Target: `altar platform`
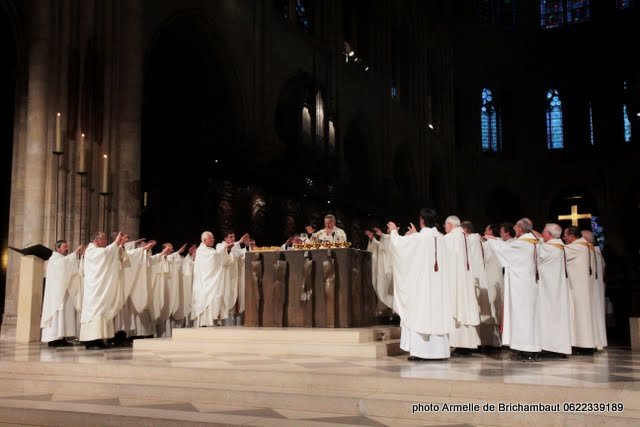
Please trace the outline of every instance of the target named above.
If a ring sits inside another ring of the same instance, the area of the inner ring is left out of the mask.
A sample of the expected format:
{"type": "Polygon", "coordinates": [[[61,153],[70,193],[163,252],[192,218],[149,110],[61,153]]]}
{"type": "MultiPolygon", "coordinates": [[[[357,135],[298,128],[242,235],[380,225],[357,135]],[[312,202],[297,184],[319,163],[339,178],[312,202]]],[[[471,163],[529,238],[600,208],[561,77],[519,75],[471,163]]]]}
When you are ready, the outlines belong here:
{"type": "MultiPolygon", "coordinates": [[[[41,344],[18,344],[0,341],[0,424],[85,426],[130,425],[160,426],[167,425],[336,426],[354,425],[377,426],[487,425],[509,426],[514,425],[634,425],[640,425],[640,355],[625,348],[611,348],[594,356],[583,356],[527,362],[509,360],[509,351],[452,358],[446,361],[409,362],[405,354],[372,357],[368,355],[272,354],[265,352],[240,352],[203,346],[199,350],[168,346],[150,347],[161,339],[136,341],[133,348],[119,348],[100,351],[87,351],[81,346],[53,349],[41,344]],[[484,405],[501,403],[560,404],[559,412],[520,412],[483,410],[484,405]],[[591,403],[623,404],[625,411],[581,412],[564,411],[563,403],[591,403]],[[479,405],[480,410],[443,411],[444,405],[479,405]],[[440,411],[412,412],[413,405],[439,405],[440,411]]],[[[184,330],[184,336],[202,334],[198,330],[184,330]]],[[[348,337],[335,335],[334,346],[348,337]]],[[[221,335],[233,333],[222,327],[217,329],[221,335]]],[[[261,343],[266,346],[279,332],[275,331],[273,336],[261,343]]],[[[366,344],[367,334],[356,333],[366,344]]]]}

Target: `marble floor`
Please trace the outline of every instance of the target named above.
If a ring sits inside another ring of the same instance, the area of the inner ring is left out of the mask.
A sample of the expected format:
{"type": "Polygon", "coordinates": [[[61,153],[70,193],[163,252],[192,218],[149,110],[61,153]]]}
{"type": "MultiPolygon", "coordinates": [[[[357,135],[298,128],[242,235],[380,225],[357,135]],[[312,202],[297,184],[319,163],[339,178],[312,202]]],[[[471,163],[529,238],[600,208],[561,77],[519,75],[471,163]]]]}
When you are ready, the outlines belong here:
{"type": "MultiPolygon", "coordinates": [[[[82,346],[52,348],[39,344],[22,345],[0,340],[0,369],[7,379],[12,374],[1,368],[10,363],[22,362],[44,364],[94,365],[96,369],[106,365],[158,368],[189,368],[204,372],[208,370],[240,371],[248,375],[267,372],[275,377],[291,373],[312,374],[323,376],[337,375],[344,378],[369,378],[405,380],[457,381],[501,385],[559,386],[568,389],[617,391],[629,393],[640,392],[640,354],[631,352],[628,348],[610,348],[593,356],[572,356],[565,359],[544,358],[535,362],[511,361],[509,351],[481,353],[452,358],[446,361],[409,362],[406,355],[376,359],[347,357],[269,356],[254,354],[210,354],[203,352],[157,351],[135,350],[127,348],[88,351],[82,346]]],[[[205,423],[264,425],[355,425],[376,426],[395,425],[404,426],[439,425],[485,425],[481,422],[455,423],[424,419],[415,419],[408,415],[404,418],[351,414],[337,412],[290,409],[276,405],[234,405],[199,402],[195,400],[184,400],[113,396],[104,398],[65,391],[43,393],[15,390],[3,386],[0,390],[0,406],[23,405],[42,405],[47,408],[54,408],[58,405],[79,405],[83,408],[103,407],[143,408],[156,410],[156,414],[180,412],[187,415],[182,419],[205,423]]]]}

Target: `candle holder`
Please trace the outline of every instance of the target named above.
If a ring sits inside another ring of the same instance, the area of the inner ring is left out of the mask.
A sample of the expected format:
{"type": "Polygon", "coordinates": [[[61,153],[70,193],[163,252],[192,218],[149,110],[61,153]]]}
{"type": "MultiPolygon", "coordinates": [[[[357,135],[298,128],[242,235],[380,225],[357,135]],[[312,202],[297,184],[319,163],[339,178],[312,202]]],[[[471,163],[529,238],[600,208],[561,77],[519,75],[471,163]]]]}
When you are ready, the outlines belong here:
{"type": "Polygon", "coordinates": [[[64,151],[62,143],[61,118],[61,113],[58,112],[56,115],[55,142],[53,154],[57,156],[63,155],[64,151]]]}

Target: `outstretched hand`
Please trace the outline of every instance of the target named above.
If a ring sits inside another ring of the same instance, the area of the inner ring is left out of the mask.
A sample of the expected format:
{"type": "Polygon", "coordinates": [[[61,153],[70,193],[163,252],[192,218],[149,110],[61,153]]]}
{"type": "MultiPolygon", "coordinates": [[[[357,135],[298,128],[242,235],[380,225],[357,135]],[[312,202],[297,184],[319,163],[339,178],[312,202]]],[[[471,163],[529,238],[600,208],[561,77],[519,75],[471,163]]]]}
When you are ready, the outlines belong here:
{"type": "Polygon", "coordinates": [[[153,240],[151,240],[143,246],[143,249],[146,250],[152,249],[157,243],[157,241],[153,240]]]}

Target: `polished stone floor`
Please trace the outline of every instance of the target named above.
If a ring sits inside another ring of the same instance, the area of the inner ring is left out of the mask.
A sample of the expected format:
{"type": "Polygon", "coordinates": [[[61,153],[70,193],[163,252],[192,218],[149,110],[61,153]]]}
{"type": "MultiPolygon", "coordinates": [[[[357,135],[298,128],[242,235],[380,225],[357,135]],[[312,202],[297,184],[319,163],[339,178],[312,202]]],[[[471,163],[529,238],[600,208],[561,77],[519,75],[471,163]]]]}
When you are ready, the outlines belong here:
{"type": "Polygon", "coordinates": [[[107,364],[116,361],[120,364],[215,369],[243,369],[269,371],[293,371],[350,375],[371,375],[396,377],[472,381],[492,381],[505,383],[617,388],[640,390],[640,353],[633,353],[627,348],[610,348],[591,356],[570,356],[566,358],[542,358],[534,362],[510,360],[510,352],[504,348],[501,352],[477,353],[467,356],[454,357],[445,361],[410,362],[405,355],[377,359],[344,357],[292,356],[275,356],[251,354],[212,354],[174,351],[162,352],[116,348],[104,350],[85,350],[83,346],[51,348],[41,344],[22,345],[11,342],[0,341],[0,361],[6,360],[98,364],[107,364]]]}
{"type": "MultiPolygon", "coordinates": [[[[88,351],[82,346],[52,348],[39,344],[22,345],[0,340],[0,366],[5,362],[69,363],[95,365],[111,364],[153,367],[215,369],[269,372],[275,374],[293,372],[361,377],[482,382],[486,383],[558,386],[586,389],[599,388],[633,392],[640,391],[640,354],[631,352],[628,348],[610,348],[593,356],[573,356],[563,359],[544,358],[534,362],[510,360],[510,351],[475,354],[452,358],[446,361],[409,362],[406,355],[376,359],[347,357],[269,356],[254,354],[208,354],[203,352],[157,351],[134,350],[130,347],[88,351]]],[[[371,426],[400,425],[414,426],[425,425],[453,425],[449,423],[432,423],[421,420],[376,417],[339,413],[284,409],[255,406],[239,406],[139,398],[107,398],[103,399],[66,393],[23,393],[4,390],[0,394],[0,401],[15,400],[39,402],[59,402],[155,409],[216,415],[216,421],[234,423],[250,423],[254,425],[286,425],[289,419],[291,425],[367,425],[371,426]]]]}

